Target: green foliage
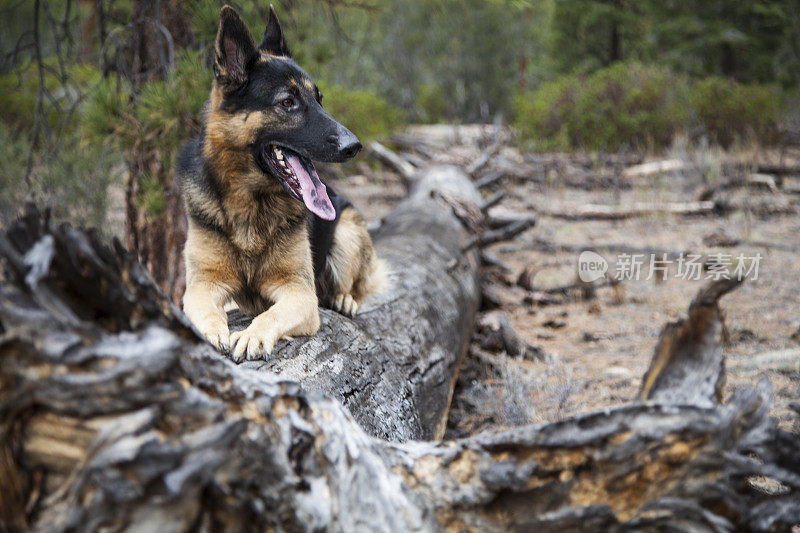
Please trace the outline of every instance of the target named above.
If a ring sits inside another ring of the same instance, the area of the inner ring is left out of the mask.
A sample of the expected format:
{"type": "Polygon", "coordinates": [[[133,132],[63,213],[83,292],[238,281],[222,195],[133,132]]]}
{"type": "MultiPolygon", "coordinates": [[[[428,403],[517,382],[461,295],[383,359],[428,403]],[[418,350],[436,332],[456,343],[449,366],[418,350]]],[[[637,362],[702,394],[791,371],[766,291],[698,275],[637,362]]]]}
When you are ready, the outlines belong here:
{"type": "Polygon", "coordinates": [[[517,111],[515,123],[523,139],[536,141],[541,149],[567,149],[574,148],[614,150],[625,144],[638,148],[659,147],[668,144],[676,132],[688,120],[685,103],[685,80],[657,67],[619,63],[590,75],[565,76],[533,93],[519,94],[516,99],[517,111]]]}
{"type": "MultiPolygon", "coordinates": [[[[55,58],[49,58],[43,61],[43,74],[44,86],[48,93],[48,105],[45,118],[51,128],[57,127],[65,112],[75,104],[83,92],[99,81],[100,73],[94,66],[83,64],[71,64],[64,73],[65,81],[58,73],[58,66],[55,58]]],[[[19,127],[25,127],[29,125],[35,113],[40,81],[38,70],[34,68],[29,68],[23,71],[0,74],[0,114],[6,123],[19,127]]],[[[73,124],[67,124],[68,128],[72,128],[73,124]]]]}
{"type": "Polygon", "coordinates": [[[125,146],[134,142],[139,132],[129,114],[130,99],[128,86],[116,77],[109,77],[104,79],[92,88],[88,95],[86,104],[83,109],[82,122],[82,130],[87,141],[99,143],[110,141],[114,142],[117,146],[125,146]]]}
{"type": "Polygon", "coordinates": [[[662,67],[648,66],[637,63],[618,63],[589,75],[571,75],[543,85],[539,90],[516,96],[516,115],[514,123],[524,141],[532,142],[541,150],[558,149],[616,150],[626,146],[642,149],[659,149],[668,146],[676,134],[701,128],[712,140],[727,146],[735,140],[758,140],[767,143],[776,141],[781,102],[777,89],[756,85],[745,85],[717,78],[694,81],[662,67]]]}
{"type": "Polygon", "coordinates": [[[210,70],[205,66],[198,51],[186,50],[177,58],[174,70],[169,79],[149,82],[144,86],[132,111],[144,136],[145,142],[156,142],[162,146],[176,148],[199,132],[199,113],[208,96],[213,76],[210,70]]]}
{"type": "Polygon", "coordinates": [[[742,82],[778,83],[786,87],[796,87],[800,80],[800,15],[796,0],[712,0],[701,2],[681,2],[658,0],[555,0],[548,30],[549,52],[559,73],[591,72],[617,61],[639,61],[664,65],[675,71],[697,77],[720,75],[742,82]]]}
{"type": "Polygon", "coordinates": [[[426,83],[417,88],[417,102],[420,110],[419,117],[422,122],[433,123],[443,120],[447,112],[447,105],[442,87],[434,83],[426,83]]]}
{"type": "Polygon", "coordinates": [[[785,103],[781,91],[774,87],[755,84],[751,85],[739,84],[727,79],[716,77],[710,77],[694,83],[690,96],[691,105],[698,121],[705,129],[712,141],[727,147],[738,141],[758,141],[764,144],[776,143],[779,139],[778,123],[785,103]]]}
{"type": "MultiPolygon", "coordinates": [[[[213,75],[201,59],[201,52],[186,49],[176,58],[175,67],[168,79],[151,81],[145,84],[138,95],[133,98],[127,84],[115,76],[111,76],[95,86],[89,95],[83,114],[83,133],[86,141],[94,143],[112,143],[119,152],[127,152],[135,150],[158,153],[158,164],[171,180],[174,169],[174,163],[184,142],[199,133],[199,113],[208,96],[213,75]]],[[[162,212],[166,205],[166,194],[162,183],[148,173],[139,177],[140,187],[138,203],[149,214],[155,216],[162,212]]]]}
{"type": "Polygon", "coordinates": [[[392,106],[385,100],[370,91],[360,90],[350,90],[338,85],[330,85],[320,82],[320,89],[324,96],[323,104],[327,112],[351,130],[364,144],[369,141],[385,135],[401,126],[405,120],[405,114],[399,109],[392,106]]]}
{"type": "Polygon", "coordinates": [[[641,40],[643,21],[637,14],[643,4],[629,0],[600,1],[596,0],[554,0],[548,35],[548,52],[552,57],[556,71],[564,73],[591,72],[617,61],[636,57],[636,50],[627,48],[628,42],[641,40]]]}
{"type": "Polygon", "coordinates": [[[140,175],[139,183],[141,187],[138,200],[138,204],[152,217],[156,217],[163,212],[167,205],[166,193],[163,186],[155,177],[150,174],[140,175]]]}

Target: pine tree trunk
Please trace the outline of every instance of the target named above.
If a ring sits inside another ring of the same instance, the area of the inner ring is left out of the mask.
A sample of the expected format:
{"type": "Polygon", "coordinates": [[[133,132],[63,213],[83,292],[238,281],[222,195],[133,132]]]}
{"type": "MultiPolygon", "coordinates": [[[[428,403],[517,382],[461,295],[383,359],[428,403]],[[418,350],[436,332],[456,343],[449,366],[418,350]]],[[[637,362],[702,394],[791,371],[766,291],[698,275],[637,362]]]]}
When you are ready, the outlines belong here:
{"type": "MultiPolygon", "coordinates": [[[[159,286],[176,302],[180,301],[185,287],[185,275],[181,254],[186,235],[186,224],[179,192],[175,182],[173,169],[162,166],[163,156],[156,147],[145,142],[131,150],[128,161],[129,175],[126,187],[126,230],[128,247],[136,252],[141,262],[147,266],[159,286]]],[[[133,34],[130,78],[135,98],[145,82],[167,78],[171,66],[170,62],[177,50],[188,44],[189,39],[188,18],[184,8],[174,0],[136,0],[133,5],[133,34]]]]}

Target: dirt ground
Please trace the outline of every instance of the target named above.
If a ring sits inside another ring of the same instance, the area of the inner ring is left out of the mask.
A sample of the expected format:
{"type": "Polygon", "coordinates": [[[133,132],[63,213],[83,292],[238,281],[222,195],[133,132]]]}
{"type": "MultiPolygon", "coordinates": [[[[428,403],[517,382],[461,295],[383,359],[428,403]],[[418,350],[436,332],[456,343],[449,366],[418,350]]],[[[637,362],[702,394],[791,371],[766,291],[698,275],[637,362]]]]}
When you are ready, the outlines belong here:
{"type": "MultiPolygon", "coordinates": [[[[692,168],[624,179],[619,177],[626,165],[592,156],[547,154],[521,155],[510,145],[501,149],[476,178],[517,166],[534,171],[516,172],[482,191],[486,197],[503,190],[505,198],[488,212],[492,215],[538,213],[537,224],[511,241],[492,245],[485,251],[508,268],[486,267],[484,279],[493,296],[485,300],[479,323],[493,323],[502,312],[522,338],[545,353],[544,360],[517,358],[482,348],[476,341],[461,369],[446,437],[461,437],[485,430],[531,423],[540,423],[627,403],[634,399],[663,325],[684,316],[694,295],[707,281],[679,277],[677,259],[680,252],[749,259],[759,254],[758,275],[720,301],[726,316],[728,342],[724,346],[727,370],[726,395],[768,378],[775,398],[772,413],[783,427],[800,433],[800,216],[796,213],[800,195],[787,177],[779,190],[733,190],[722,193],[731,210],[722,214],[680,215],[657,213],[617,220],[567,220],[551,214],[576,212],[588,203],[622,207],[645,203],[659,205],[697,200],[701,190],[732,178],[730,163],[797,165],[800,151],[764,152],[752,149],[732,154],[706,148],[693,148],[682,143],[670,153],[641,160],[672,158],[687,162],[692,168]],[[617,276],[617,267],[639,249],[643,255],[641,278],[598,288],[590,299],[582,292],[557,290],[576,283],[578,255],[582,249],[595,250],[609,262],[608,276],[617,276]],[[648,279],[650,254],[667,254],[665,280],[648,279]],[[770,213],[764,206],[780,205],[784,214],[770,213]],[[523,272],[528,282],[519,284],[523,272]]],[[[400,177],[365,156],[354,170],[330,183],[347,197],[375,224],[406,194],[400,177]]],[[[414,136],[426,135],[425,162],[455,163],[467,167],[494,138],[487,132],[466,131],[462,138],[442,139],[439,132],[413,131],[414,136]]]]}

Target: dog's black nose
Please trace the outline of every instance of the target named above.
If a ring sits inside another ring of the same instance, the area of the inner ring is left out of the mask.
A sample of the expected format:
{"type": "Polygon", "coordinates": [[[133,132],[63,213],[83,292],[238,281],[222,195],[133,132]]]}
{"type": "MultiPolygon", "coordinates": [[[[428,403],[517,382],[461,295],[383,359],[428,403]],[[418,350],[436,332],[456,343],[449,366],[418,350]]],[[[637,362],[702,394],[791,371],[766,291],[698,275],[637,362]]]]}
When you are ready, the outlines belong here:
{"type": "Polygon", "coordinates": [[[333,134],[327,137],[327,141],[336,147],[337,156],[343,160],[347,160],[352,158],[362,149],[362,145],[355,136],[351,132],[347,131],[344,135],[338,134],[333,134]]]}
{"type": "Polygon", "coordinates": [[[361,143],[357,140],[345,146],[340,148],[340,151],[343,157],[350,159],[354,157],[362,148],[361,143]]]}

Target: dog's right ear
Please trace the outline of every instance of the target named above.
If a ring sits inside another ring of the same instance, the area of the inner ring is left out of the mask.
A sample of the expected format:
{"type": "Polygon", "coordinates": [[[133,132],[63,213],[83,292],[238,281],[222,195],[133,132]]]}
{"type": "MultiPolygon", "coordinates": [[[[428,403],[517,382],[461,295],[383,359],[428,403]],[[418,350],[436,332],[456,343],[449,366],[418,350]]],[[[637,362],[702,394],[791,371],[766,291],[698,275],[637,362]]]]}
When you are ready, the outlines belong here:
{"type": "Polygon", "coordinates": [[[217,81],[225,90],[233,90],[244,84],[247,80],[247,73],[246,68],[249,61],[256,52],[253,40],[244,22],[233,8],[226,5],[220,11],[218,31],[215,44],[214,74],[217,81]]]}
{"type": "Polygon", "coordinates": [[[291,53],[287,44],[276,12],[273,5],[270,5],[270,13],[267,25],[260,44],[259,49],[274,55],[291,57],[291,53]]]}

